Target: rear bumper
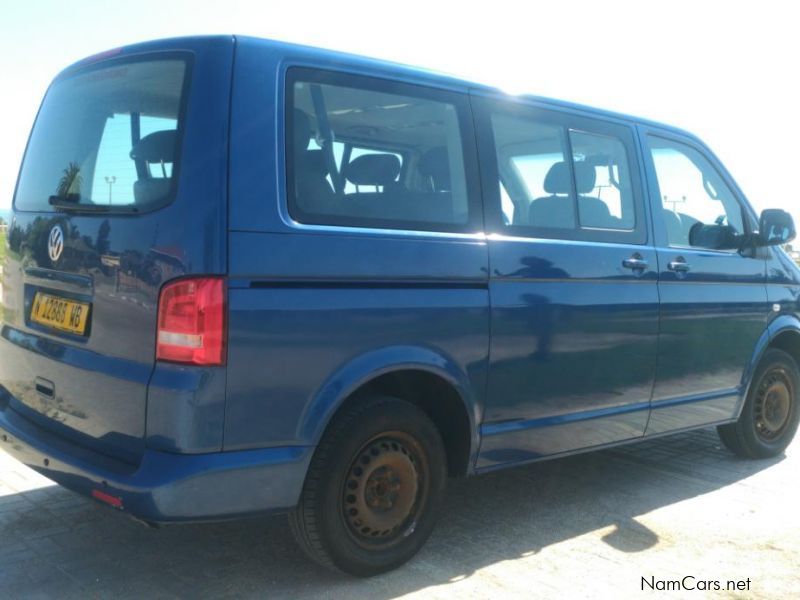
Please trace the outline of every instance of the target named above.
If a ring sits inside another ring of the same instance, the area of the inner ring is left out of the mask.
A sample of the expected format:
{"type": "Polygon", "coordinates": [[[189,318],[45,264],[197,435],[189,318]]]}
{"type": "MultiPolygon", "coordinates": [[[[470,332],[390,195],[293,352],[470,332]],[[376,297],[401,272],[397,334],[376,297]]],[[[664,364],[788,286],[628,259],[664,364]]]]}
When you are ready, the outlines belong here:
{"type": "Polygon", "coordinates": [[[40,428],[14,411],[0,389],[0,448],[21,462],[63,486],[90,497],[95,489],[121,502],[119,509],[141,520],[158,523],[221,520],[272,512],[282,512],[296,506],[314,447],[296,446],[205,454],[177,454],[147,449],[137,466],[126,464],[68,442],[40,428]]]}

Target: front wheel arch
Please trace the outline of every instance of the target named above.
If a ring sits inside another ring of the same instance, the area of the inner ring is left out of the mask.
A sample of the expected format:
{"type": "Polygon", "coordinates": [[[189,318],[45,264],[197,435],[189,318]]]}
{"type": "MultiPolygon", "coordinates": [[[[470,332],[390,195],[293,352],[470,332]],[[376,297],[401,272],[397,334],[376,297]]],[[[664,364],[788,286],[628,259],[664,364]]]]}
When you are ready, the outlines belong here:
{"type": "Polygon", "coordinates": [[[717,430],[723,443],[732,451],[741,457],[755,459],[770,458],[781,454],[792,441],[800,421],[800,369],[796,360],[782,349],[770,347],[765,352],[754,374],[752,383],[748,390],[744,404],[737,421],[718,426],[717,430]],[[777,388],[783,388],[783,402],[785,410],[772,411],[771,406],[782,403],[773,402],[782,394],[772,395],[772,383],[774,378],[777,388]]]}
{"type": "Polygon", "coordinates": [[[776,348],[788,353],[800,367],[800,319],[792,315],[780,315],[765,328],[755,345],[752,355],[743,372],[740,386],[741,392],[740,400],[733,417],[738,419],[742,411],[756,372],[768,350],[772,348],[776,348]]]}

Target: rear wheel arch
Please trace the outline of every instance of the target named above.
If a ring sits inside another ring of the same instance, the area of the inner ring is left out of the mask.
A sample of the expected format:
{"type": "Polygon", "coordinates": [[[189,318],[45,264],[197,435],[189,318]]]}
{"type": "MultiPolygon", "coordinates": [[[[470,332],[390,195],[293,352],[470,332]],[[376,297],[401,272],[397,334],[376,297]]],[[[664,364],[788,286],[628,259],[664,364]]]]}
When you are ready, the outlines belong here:
{"type": "MultiPolygon", "coordinates": [[[[471,473],[479,443],[478,437],[479,407],[472,394],[466,376],[451,362],[427,349],[415,349],[415,355],[404,361],[384,362],[389,356],[368,355],[354,361],[326,383],[306,410],[301,421],[299,436],[314,445],[318,444],[322,436],[336,416],[366,395],[385,395],[406,401],[422,409],[438,429],[445,445],[449,476],[462,476],[471,473]]],[[[392,358],[397,358],[397,349],[393,349],[392,358]]]]}
{"type": "Polygon", "coordinates": [[[386,395],[406,401],[420,408],[431,420],[439,431],[444,443],[447,459],[448,476],[462,476],[468,474],[473,463],[473,425],[459,392],[452,384],[440,376],[429,371],[418,369],[403,369],[386,373],[367,382],[342,404],[342,408],[363,395],[386,395]]]}

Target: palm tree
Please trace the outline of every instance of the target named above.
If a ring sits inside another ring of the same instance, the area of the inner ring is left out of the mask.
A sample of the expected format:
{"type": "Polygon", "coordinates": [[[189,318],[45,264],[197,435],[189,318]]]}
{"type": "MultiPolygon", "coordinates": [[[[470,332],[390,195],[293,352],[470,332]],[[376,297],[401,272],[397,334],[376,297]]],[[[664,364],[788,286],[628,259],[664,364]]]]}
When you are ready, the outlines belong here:
{"type": "Polygon", "coordinates": [[[77,199],[80,195],[82,183],[82,177],[80,174],[80,167],[77,163],[71,162],[67,166],[63,171],[63,175],[59,181],[56,195],[64,199],[77,199]]]}

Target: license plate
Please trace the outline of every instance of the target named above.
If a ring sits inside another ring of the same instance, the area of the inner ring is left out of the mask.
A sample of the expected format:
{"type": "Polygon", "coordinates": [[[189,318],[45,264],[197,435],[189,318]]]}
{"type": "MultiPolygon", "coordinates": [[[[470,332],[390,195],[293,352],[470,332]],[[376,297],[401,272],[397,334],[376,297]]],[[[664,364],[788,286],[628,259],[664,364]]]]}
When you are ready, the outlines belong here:
{"type": "Polygon", "coordinates": [[[70,300],[40,292],[36,292],[33,303],[31,314],[31,320],[36,323],[74,334],[84,335],[90,309],[90,304],[70,300]]]}

